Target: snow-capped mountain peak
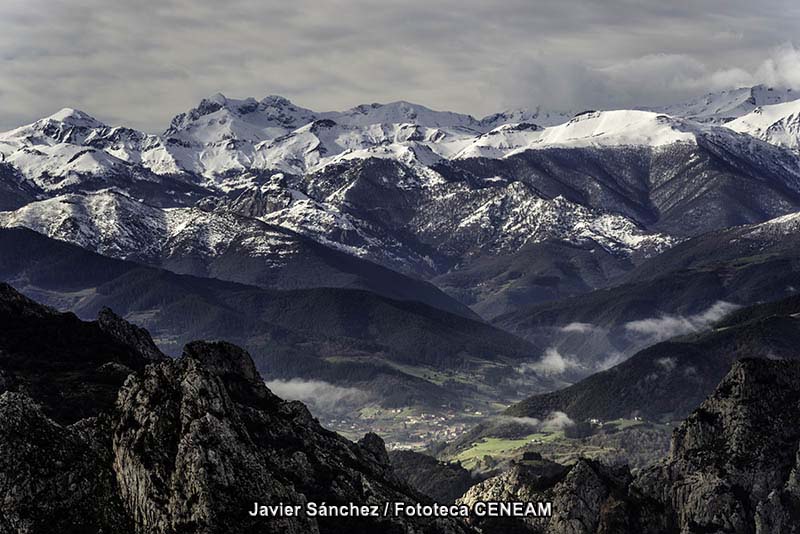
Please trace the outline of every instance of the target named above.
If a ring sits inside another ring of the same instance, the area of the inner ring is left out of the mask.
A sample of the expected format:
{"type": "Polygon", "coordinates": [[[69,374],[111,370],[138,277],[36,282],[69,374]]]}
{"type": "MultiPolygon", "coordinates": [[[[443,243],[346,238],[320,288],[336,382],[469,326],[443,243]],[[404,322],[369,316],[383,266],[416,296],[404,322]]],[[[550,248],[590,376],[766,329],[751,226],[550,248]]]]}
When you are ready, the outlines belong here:
{"type": "Polygon", "coordinates": [[[760,85],[747,87],[710,93],[689,101],[651,109],[655,111],[700,122],[722,124],[749,113],[758,107],[791,101],[800,98],[800,92],[794,91],[790,88],[779,88],[760,85]]]}
{"type": "Polygon", "coordinates": [[[502,112],[489,115],[480,120],[481,126],[486,130],[491,130],[503,125],[519,123],[531,123],[546,127],[566,123],[575,113],[547,110],[537,106],[532,108],[518,108],[506,110],[502,112]]]}
{"type": "Polygon", "coordinates": [[[470,115],[444,111],[436,111],[421,105],[403,101],[398,101],[385,104],[374,103],[367,105],[360,105],[342,112],[330,112],[322,114],[325,118],[329,118],[339,123],[354,126],[366,126],[376,124],[389,124],[412,123],[423,127],[436,128],[460,128],[477,131],[480,127],[479,121],[470,115]]]}
{"type": "Polygon", "coordinates": [[[1,145],[26,146],[42,144],[50,145],[58,143],[82,143],[89,134],[91,130],[99,128],[107,128],[107,126],[90,115],[82,111],[72,108],[64,108],[49,116],[38,120],[34,122],[0,134],[0,152],[4,152],[1,145]]]}
{"type": "Polygon", "coordinates": [[[104,127],[105,125],[87,113],[73,108],[66,107],[47,117],[42,121],[54,121],[72,125],[73,126],[92,128],[104,127]]]}
{"type": "Polygon", "coordinates": [[[192,141],[205,142],[214,142],[226,139],[236,139],[256,142],[279,136],[314,120],[317,115],[312,111],[295,105],[287,99],[279,96],[271,95],[259,101],[251,97],[243,99],[233,99],[219,93],[201,100],[197,107],[176,116],[165,133],[167,137],[177,137],[192,141]]]}
{"type": "MultiPolygon", "coordinates": [[[[735,131],[748,134],[773,144],[796,150],[800,147],[800,99],[792,101],[758,107],[751,112],[725,124],[725,126],[735,131]]],[[[800,91],[796,94],[800,97],[800,91]]]]}
{"type": "Polygon", "coordinates": [[[479,157],[500,158],[529,150],[552,148],[604,147],[617,146],[638,146],[657,147],[678,143],[695,143],[697,134],[703,127],[699,125],[654,112],[631,110],[615,110],[611,111],[589,111],[577,115],[564,124],[543,128],[531,124],[503,125],[480,136],[455,156],[460,159],[479,157]]]}

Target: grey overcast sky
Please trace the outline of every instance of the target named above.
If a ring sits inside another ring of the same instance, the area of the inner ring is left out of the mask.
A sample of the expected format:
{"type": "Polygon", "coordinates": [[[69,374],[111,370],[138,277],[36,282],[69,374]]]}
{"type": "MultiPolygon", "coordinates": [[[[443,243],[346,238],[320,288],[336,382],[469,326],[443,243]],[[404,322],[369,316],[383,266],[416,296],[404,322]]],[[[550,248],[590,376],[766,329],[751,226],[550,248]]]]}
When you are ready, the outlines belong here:
{"type": "Polygon", "coordinates": [[[362,103],[402,100],[480,116],[509,107],[539,105],[560,110],[666,104],[709,91],[761,83],[800,87],[800,2],[796,0],[495,0],[413,0],[391,1],[345,0],[0,0],[0,130],[29,122],[67,106],[79,108],[113,124],[124,124],[150,131],[163,131],[173,115],[192,107],[203,97],[219,92],[231,97],[283,95],[300,105],[318,110],[344,109],[362,103]]]}

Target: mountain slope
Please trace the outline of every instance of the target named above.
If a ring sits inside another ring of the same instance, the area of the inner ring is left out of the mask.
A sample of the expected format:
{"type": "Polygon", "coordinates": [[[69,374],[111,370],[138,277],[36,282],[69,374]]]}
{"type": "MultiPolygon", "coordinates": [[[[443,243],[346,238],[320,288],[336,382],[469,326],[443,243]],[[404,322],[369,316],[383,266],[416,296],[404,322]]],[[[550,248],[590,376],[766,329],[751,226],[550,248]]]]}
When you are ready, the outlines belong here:
{"type": "Polygon", "coordinates": [[[796,100],[800,97],[800,93],[791,89],[775,88],[763,85],[752,86],[712,93],[684,102],[657,108],[652,111],[690,119],[698,122],[722,124],[747,114],[760,107],[796,100]]]}
{"type": "Polygon", "coordinates": [[[481,316],[490,321],[511,311],[550,301],[557,301],[577,295],[588,293],[595,289],[605,286],[634,267],[629,257],[612,253],[590,240],[583,243],[558,242],[554,240],[526,245],[514,254],[478,257],[455,267],[448,272],[430,280],[439,288],[469,305],[481,316]]]}
{"type": "MultiPolygon", "coordinates": [[[[519,180],[545,198],[562,197],[571,202],[625,216],[652,232],[658,231],[673,235],[693,235],[728,226],[762,221],[797,209],[800,189],[800,174],[797,155],[726,128],[694,125],[653,114],[643,114],[653,125],[666,120],[665,138],[677,140],[663,145],[655,126],[639,138],[620,124],[618,129],[602,133],[596,142],[592,137],[565,138],[563,143],[543,143],[534,149],[516,148],[501,159],[481,157],[461,158],[447,162],[449,172],[456,175],[468,173],[483,181],[498,177],[508,180],[519,180]],[[604,140],[620,137],[623,144],[606,145],[604,140]],[[630,135],[631,141],[622,141],[630,135]]],[[[592,130],[603,128],[605,112],[573,119],[576,128],[583,122],[593,123],[592,130]]],[[[569,124],[554,128],[569,130],[569,124]]]]}
{"type": "Polygon", "coordinates": [[[195,184],[183,169],[173,164],[154,164],[165,158],[161,138],[126,128],[109,127],[82,111],[67,108],[31,124],[0,134],[0,162],[13,168],[18,176],[23,178],[27,187],[37,192],[37,198],[73,192],[91,191],[115,187],[137,197],[144,197],[156,205],[186,205],[208,194],[208,190],[195,184]]]}

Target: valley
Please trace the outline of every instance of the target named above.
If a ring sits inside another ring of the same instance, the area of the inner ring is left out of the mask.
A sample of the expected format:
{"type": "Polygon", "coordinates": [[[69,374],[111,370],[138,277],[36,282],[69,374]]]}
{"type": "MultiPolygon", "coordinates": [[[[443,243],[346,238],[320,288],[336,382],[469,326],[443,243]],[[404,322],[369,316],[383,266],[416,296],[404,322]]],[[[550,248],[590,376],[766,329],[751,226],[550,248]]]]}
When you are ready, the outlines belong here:
{"type": "Polygon", "coordinates": [[[800,32],[800,1],[661,2],[654,0],[319,2],[168,0],[100,1],[13,0],[0,3],[0,534],[800,534],[800,32]]]}
{"type": "Polygon", "coordinates": [[[234,100],[217,93],[175,117],[162,135],[107,125],[72,107],[0,135],[2,210],[0,216],[0,276],[26,295],[90,321],[106,307],[151,332],[158,349],[175,358],[194,339],[224,339],[247,349],[268,386],[286,398],[304,402],[326,427],[352,439],[373,431],[384,437],[390,449],[426,450],[445,461],[458,461],[476,473],[508,466],[528,452],[568,465],[581,456],[643,467],[661,457],[670,427],[697,407],[740,356],[792,359],[797,334],[792,313],[739,324],[728,318],[753,304],[790,298],[798,291],[797,214],[800,210],[800,156],[793,141],[794,92],[755,88],[706,96],[717,105],[692,103],[660,109],[599,110],[576,114],[511,111],[480,119],[405,102],[361,106],[342,112],[313,112],[280,97],[234,100]],[[566,418],[558,429],[541,427],[560,413],[566,418]],[[534,425],[506,425],[508,417],[537,421],[534,425]],[[767,124],[781,124],[782,135],[765,135],[767,124]],[[633,435],[648,445],[637,449],[633,435]]]}

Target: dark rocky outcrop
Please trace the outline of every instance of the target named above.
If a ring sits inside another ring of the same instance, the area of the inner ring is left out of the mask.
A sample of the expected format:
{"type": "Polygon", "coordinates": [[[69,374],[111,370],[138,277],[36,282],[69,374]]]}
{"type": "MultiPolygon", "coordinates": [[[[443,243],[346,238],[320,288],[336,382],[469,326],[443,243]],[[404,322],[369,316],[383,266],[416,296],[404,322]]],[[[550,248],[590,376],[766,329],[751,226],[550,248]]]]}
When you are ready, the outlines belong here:
{"type": "MultiPolygon", "coordinates": [[[[800,531],[800,362],[746,359],[736,363],[712,394],[674,432],[670,456],[659,463],[632,476],[626,468],[610,468],[591,460],[580,460],[561,478],[544,481],[524,465],[516,465],[509,471],[473,487],[461,499],[466,503],[482,499],[552,501],[553,518],[518,521],[512,526],[523,531],[553,534],[602,533],[792,534],[800,531]]],[[[482,526],[486,532],[492,525],[485,522],[482,526]]]]}
{"type": "Polygon", "coordinates": [[[70,314],[58,314],[19,295],[7,286],[0,286],[0,321],[10,321],[13,328],[0,330],[0,349],[4,388],[0,401],[0,533],[200,533],[310,533],[381,532],[457,533],[469,529],[456,521],[397,518],[269,518],[249,516],[255,501],[263,504],[321,502],[332,504],[381,504],[387,501],[415,502],[423,498],[393,474],[382,439],[368,434],[358,445],[322,428],[301,403],[283,401],[265,388],[247,352],[227,343],[191,342],[178,360],[159,358],[147,334],[105,311],[98,323],[83,323],[70,314]],[[70,410],[60,410],[58,403],[70,404],[70,410]]]}
{"type": "Polygon", "coordinates": [[[18,293],[9,285],[0,283],[0,370],[2,376],[0,392],[6,389],[23,392],[40,405],[45,414],[59,423],[68,424],[113,408],[120,387],[131,372],[143,370],[148,361],[165,357],[157,350],[147,333],[130,325],[122,326],[122,320],[106,311],[97,322],[83,322],[70,312],[62,314],[38,304],[18,293]]]}
{"type": "Polygon", "coordinates": [[[160,360],[165,358],[164,354],[157,348],[150,335],[146,330],[129,323],[114,313],[111,309],[105,307],[99,312],[97,322],[101,329],[110,335],[118,341],[132,347],[145,359],[155,361],[160,360]]]}
{"type": "Polygon", "coordinates": [[[569,469],[547,461],[531,465],[523,463],[514,464],[511,469],[470,489],[459,501],[471,505],[479,501],[552,502],[553,517],[531,517],[523,519],[499,518],[482,520],[480,525],[486,532],[516,532],[579,533],[613,533],[636,532],[630,529],[630,504],[627,498],[627,490],[631,477],[626,468],[612,468],[591,460],[582,459],[569,469]]]}
{"type": "Polygon", "coordinates": [[[800,366],[797,362],[744,360],[737,363],[715,391],[674,433],[670,458],[642,474],[634,484],[636,491],[652,497],[664,505],[670,522],[678,529],[691,532],[780,533],[800,532],[800,487],[798,483],[800,435],[800,366]]]}
{"type": "Polygon", "coordinates": [[[93,419],[65,427],[45,415],[41,407],[25,394],[7,391],[0,396],[0,503],[0,534],[57,532],[75,534],[109,532],[133,532],[133,525],[124,512],[111,469],[111,443],[102,436],[106,421],[93,419]]]}

